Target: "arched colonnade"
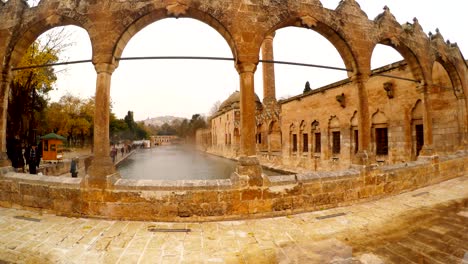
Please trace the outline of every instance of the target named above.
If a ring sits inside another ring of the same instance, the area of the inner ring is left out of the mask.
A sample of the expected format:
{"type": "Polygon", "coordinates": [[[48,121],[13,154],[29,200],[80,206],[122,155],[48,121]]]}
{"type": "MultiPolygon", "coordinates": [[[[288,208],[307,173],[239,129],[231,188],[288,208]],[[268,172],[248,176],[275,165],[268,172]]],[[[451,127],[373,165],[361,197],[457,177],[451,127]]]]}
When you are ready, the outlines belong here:
{"type": "MultiPolygon", "coordinates": [[[[454,88],[463,102],[463,106],[467,108],[465,97],[468,87],[468,73],[467,66],[456,44],[446,43],[440,32],[426,36],[416,18],[413,23],[399,24],[388,8],[373,20],[369,19],[355,0],[342,0],[335,10],[325,9],[318,0],[260,1],[245,1],[235,0],[227,2],[203,0],[121,1],[104,0],[100,1],[84,0],[80,1],[42,0],[36,7],[30,7],[22,0],[10,0],[5,3],[0,2],[0,55],[3,59],[0,65],[1,76],[0,99],[0,158],[3,167],[7,165],[6,146],[6,116],[8,103],[9,85],[12,75],[11,69],[17,65],[28,48],[41,34],[54,27],[70,25],[79,26],[88,32],[93,49],[92,60],[97,73],[96,88],[96,104],[94,140],[95,157],[87,181],[88,186],[102,187],[108,185],[107,177],[116,171],[109,156],[109,110],[112,73],[118,66],[123,50],[132,37],[147,25],[162,19],[174,17],[185,17],[200,20],[215,29],[225,40],[231,49],[235,61],[234,66],[239,74],[241,99],[240,138],[240,152],[245,158],[240,161],[243,166],[258,165],[255,161],[256,147],[255,136],[256,132],[255,113],[254,76],[263,46],[263,56],[272,57],[272,41],[276,30],[291,26],[308,28],[321,34],[336,48],[343,60],[350,78],[356,85],[359,97],[358,108],[359,152],[365,154],[370,150],[371,120],[366,85],[371,73],[371,57],[376,44],[384,44],[394,48],[406,59],[415,80],[419,82],[418,91],[422,94],[424,109],[423,117],[425,145],[422,151],[431,156],[432,136],[431,112],[428,91],[432,84],[432,71],[434,63],[439,62],[448,73],[454,88]]],[[[274,98],[274,82],[265,81],[264,98],[274,98]]],[[[466,140],[466,124],[464,130],[464,143],[466,140]]],[[[260,175],[248,175],[255,178],[260,175]]]]}

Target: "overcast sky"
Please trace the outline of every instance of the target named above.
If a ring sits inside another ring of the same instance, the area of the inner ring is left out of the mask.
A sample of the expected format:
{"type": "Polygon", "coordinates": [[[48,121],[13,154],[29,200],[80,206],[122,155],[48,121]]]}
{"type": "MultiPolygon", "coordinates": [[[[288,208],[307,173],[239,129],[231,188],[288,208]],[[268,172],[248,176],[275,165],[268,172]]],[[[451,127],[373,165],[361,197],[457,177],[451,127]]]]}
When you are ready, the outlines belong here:
{"type": "MultiPolygon", "coordinates": [[[[113,104],[113,111],[119,118],[123,118],[129,110],[134,112],[135,120],[141,120],[158,116],[171,115],[189,118],[196,113],[206,114],[215,102],[224,100],[233,92],[239,89],[239,78],[232,62],[226,61],[122,61],[112,77],[111,95],[113,104]]],[[[222,37],[213,29],[201,22],[190,19],[166,19],[154,23],[143,29],[132,39],[124,50],[123,57],[138,56],[204,56],[233,57],[229,47],[222,37]]],[[[387,5],[400,23],[411,22],[416,17],[426,33],[439,28],[444,38],[457,43],[464,54],[468,54],[467,12],[468,0],[360,0],[359,4],[371,20],[383,11],[383,7],[387,5]]],[[[299,28],[286,28],[278,31],[274,41],[274,55],[276,60],[299,62],[340,67],[344,67],[344,63],[335,48],[325,38],[311,30],[299,28]]],[[[275,65],[277,98],[296,95],[302,92],[305,82],[309,81],[313,89],[347,77],[345,72],[293,66],[275,65]]],[[[96,74],[91,63],[82,65],[66,66],[67,72],[59,74],[56,90],[50,93],[52,101],[57,101],[61,96],[68,93],[85,98],[95,95],[96,74]]],[[[71,41],[77,43],[66,52],[64,60],[77,60],[90,59],[92,53],[88,35],[83,29],[68,27],[73,33],[71,41]]],[[[375,49],[371,67],[376,68],[401,59],[400,55],[391,48],[380,45],[375,49]]],[[[260,64],[255,77],[255,91],[262,98],[262,73],[260,64]]],[[[335,9],[340,0],[321,0],[325,8],[335,9]]]]}

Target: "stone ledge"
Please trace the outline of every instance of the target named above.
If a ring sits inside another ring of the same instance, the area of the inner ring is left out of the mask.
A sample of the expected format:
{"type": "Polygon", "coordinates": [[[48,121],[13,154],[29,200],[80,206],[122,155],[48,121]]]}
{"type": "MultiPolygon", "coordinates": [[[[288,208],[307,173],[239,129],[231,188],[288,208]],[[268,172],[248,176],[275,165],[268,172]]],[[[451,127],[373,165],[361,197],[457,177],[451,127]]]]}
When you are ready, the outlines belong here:
{"type": "Polygon", "coordinates": [[[73,216],[78,215],[111,219],[119,219],[157,221],[172,221],[177,222],[246,219],[273,216],[277,216],[336,207],[397,194],[467,174],[468,167],[465,166],[468,155],[455,155],[445,159],[435,159],[430,162],[415,161],[409,166],[391,166],[372,169],[351,169],[342,171],[316,172],[295,175],[269,176],[270,186],[238,185],[235,180],[201,180],[169,181],[135,180],[120,179],[107,189],[89,188],[80,185],[81,179],[43,176],[13,173],[0,177],[0,206],[16,207],[54,212],[61,215],[73,216]]]}
{"type": "Polygon", "coordinates": [[[179,180],[175,181],[165,180],[140,180],[122,179],[118,179],[114,186],[114,189],[119,190],[153,190],[157,191],[159,190],[163,191],[178,190],[212,190],[231,189],[233,185],[231,179],[215,180],[179,180]]]}
{"type": "Polygon", "coordinates": [[[80,178],[58,177],[53,177],[41,175],[36,175],[20,173],[9,173],[5,175],[4,174],[3,178],[8,179],[17,180],[15,181],[23,182],[43,184],[54,185],[69,185],[78,187],[81,183],[82,179],[80,178]]]}

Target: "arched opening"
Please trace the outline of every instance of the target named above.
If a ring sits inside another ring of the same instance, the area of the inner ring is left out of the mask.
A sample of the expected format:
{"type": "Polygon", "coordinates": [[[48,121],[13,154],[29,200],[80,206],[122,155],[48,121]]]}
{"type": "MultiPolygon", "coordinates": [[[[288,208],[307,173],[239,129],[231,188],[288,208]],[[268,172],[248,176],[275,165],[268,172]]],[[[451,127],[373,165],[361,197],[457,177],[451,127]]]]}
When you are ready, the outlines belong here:
{"type": "Polygon", "coordinates": [[[412,109],[411,116],[411,159],[416,160],[420,153],[424,145],[424,133],[423,116],[424,108],[421,100],[418,100],[412,109]]]}
{"type": "MultiPolygon", "coordinates": [[[[175,134],[182,138],[189,137],[195,128],[193,120],[194,115],[199,115],[200,119],[205,119],[206,124],[211,127],[213,147],[209,149],[219,155],[232,156],[236,146],[240,141],[240,135],[239,130],[235,131],[239,112],[238,93],[239,77],[232,63],[221,61],[179,60],[141,60],[137,61],[120,61],[119,67],[113,75],[111,95],[117,118],[123,118],[128,111],[133,111],[135,119],[155,128],[153,133],[158,133],[158,126],[157,121],[168,117],[173,120],[187,120],[188,128],[185,135],[182,130],[175,129],[175,134]],[[232,94],[231,100],[217,109],[209,119],[205,118],[215,102],[232,94]]],[[[126,46],[120,57],[177,56],[225,57],[232,57],[231,48],[222,36],[214,29],[208,25],[195,19],[187,18],[174,19],[170,18],[159,20],[153,17],[153,21],[158,20],[151,24],[149,20],[136,22],[134,28],[142,28],[143,23],[149,25],[142,29],[129,40],[121,40],[120,44],[126,46]]],[[[181,177],[198,179],[204,175],[188,174],[181,177]]],[[[170,126],[178,126],[176,121],[168,121],[170,126]]],[[[148,175],[147,178],[158,179],[159,175],[148,175]]],[[[122,175],[124,179],[130,176],[122,175]]]]}
{"type": "MultiPolygon", "coordinates": [[[[278,61],[295,62],[327,66],[331,66],[344,69],[347,68],[346,64],[336,47],[327,38],[315,31],[304,28],[289,26],[278,29],[274,32],[273,47],[274,60],[278,61]]],[[[292,65],[274,64],[274,79],[272,84],[275,91],[277,100],[286,99],[293,96],[304,93],[306,83],[308,81],[312,90],[322,87],[334,82],[348,78],[347,72],[320,68],[296,66],[292,65]]],[[[258,95],[262,95],[263,100],[266,87],[264,87],[265,78],[269,74],[264,72],[264,67],[258,66],[255,76],[255,90],[258,95]]],[[[264,59],[261,55],[261,59],[264,59]]]]}
{"type": "Polygon", "coordinates": [[[389,146],[388,127],[388,123],[386,115],[379,109],[372,115],[372,125],[373,151],[376,156],[376,160],[379,162],[385,162],[386,158],[389,153],[389,146]]]}
{"type": "Polygon", "coordinates": [[[307,155],[309,151],[309,134],[306,127],[307,123],[303,120],[302,120],[299,128],[300,140],[299,149],[301,154],[303,155],[307,155]]]}
{"type": "Polygon", "coordinates": [[[359,139],[358,120],[357,111],[355,111],[352,118],[351,119],[350,123],[351,143],[351,157],[352,157],[358,153],[359,147],[359,139]]]}
{"type": "MultiPolygon", "coordinates": [[[[365,86],[374,88],[368,90],[368,98],[373,98],[369,102],[369,112],[377,114],[372,119],[372,141],[371,146],[373,155],[375,155],[378,161],[387,161],[391,162],[414,159],[410,153],[416,152],[411,149],[412,144],[406,143],[415,140],[407,134],[408,121],[405,117],[410,109],[413,107],[412,103],[423,98],[423,94],[417,88],[419,81],[424,80],[421,67],[415,54],[402,42],[395,46],[391,40],[382,40],[373,50],[371,61],[372,71],[372,75],[365,86]],[[386,118],[386,122],[375,120],[378,116],[382,120],[382,113],[385,113],[386,118]],[[391,153],[391,160],[388,158],[391,153]]],[[[421,116],[421,124],[418,123],[417,129],[422,128],[422,114],[421,116]]],[[[412,121],[411,127],[415,126],[412,121]]],[[[425,107],[422,103],[420,107],[425,107]]]]}
{"type": "Polygon", "coordinates": [[[377,44],[373,52],[371,62],[371,70],[375,70],[382,67],[388,66],[397,62],[403,61],[404,59],[400,53],[396,50],[390,46],[385,45],[381,44],[377,44]]]}
{"type": "Polygon", "coordinates": [[[341,151],[341,130],[340,123],[339,119],[335,116],[331,116],[329,122],[328,126],[329,134],[328,139],[329,145],[329,151],[331,154],[332,159],[339,159],[341,151]]]}
{"type": "Polygon", "coordinates": [[[282,148],[281,135],[281,129],[279,125],[279,122],[274,120],[270,124],[268,134],[268,142],[269,150],[271,153],[275,153],[279,154],[280,153],[282,148]]]}
{"type": "MultiPolygon", "coordinates": [[[[92,44],[85,29],[75,26],[56,27],[52,29],[45,28],[42,24],[31,28],[31,32],[26,34],[17,42],[10,62],[14,68],[13,72],[8,103],[7,126],[7,151],[13,166],[23,171],[28,160],[37,159],[37,165],[64,159],[69,162],[71,157],[75,156],[77,152],[65,152],[66,149],[79,149],[79,154],[90,154],[93,138],[94,99],[96,80],[96,73],[92,64],[88,64],[33,68],[26,68],[30,66],[77,60],[90,59],[92,55],[92,44]],[[65,137],[65,140],[57,139],[41,139],[41,137],[51,133],[65,137]],[[37,149],[32,153],[33,145],[37,149]]],[[[29,172],[34,171],[34,164],[28,164],[29,172]]],[[[80,177],[85,175],[85,170],[81,170],[80,177]]]]}
{"type": "Polygon", "coordinates": [[[438,152],[443,153],[451,152],[455,151],[462,141],[463,137],[463,131],[465,116],[465,106],[463,90],[459,77],[454,68],[448,63],[444,63],[440,60],[435,62],[432,69],[432,75],[433,87],[430,91],[431,105],[431,110],[433,114],[433,140],[434,147],[438,152]]]}
{"type": "Polygon", "coordinates": [[[298,148],[298,141],[296,127],[294,124],[291,124],[289,128],[289,155],[291,156],[296,155],[298,148]]]}

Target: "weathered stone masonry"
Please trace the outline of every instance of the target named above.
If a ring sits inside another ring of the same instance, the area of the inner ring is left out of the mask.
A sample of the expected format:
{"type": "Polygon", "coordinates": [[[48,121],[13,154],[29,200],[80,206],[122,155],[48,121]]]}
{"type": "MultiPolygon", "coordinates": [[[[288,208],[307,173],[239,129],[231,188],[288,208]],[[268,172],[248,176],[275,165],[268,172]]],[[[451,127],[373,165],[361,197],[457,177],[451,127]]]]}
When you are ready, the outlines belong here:
{"type": "Polygon", "coordinates": [[[0,133],[0,164],[6,173],[8,164],[6,157],[6,116],[11,70],[16,66],[31,43],[42,33],[57,26],[76,25],[88,31],[93,50],[92,59],[97,72],[96,91],[95,145],[96,155],[88,176],[82,181],[61,180],[4,173],[0,178],[1,199],[3,206],[19,206],[50,210],[69,215],[73,214],[135,219],[173,219],[177,216],[197,218],[247,215],[282,214],[339,205],[345,202],[399,192],[465,173],[465,156],[461,153],[439,162],[433,150],[433,133],[430,89],[434,86],[432,71],[435,62],[439,62],[448,73],[453,87],[463,99],[459,107],[463,113],[463,142],[460,150],[465,150],[467,116],[465,95],[468,89],[467,66],[457,45],[445,42],[440,32],[427,37],[416,19],[411,23],[400,25],[387,8],[375,20],[370,20],[355,0],[343,0],[335,10],[324,9],[318,0],[263,1],[232,0],[228,1],[188,0],[137,1],[89,0],[42,0],[37,7],[31,8],[21,0],[10,0],[5,3],[0,2],[0,73],[0,108],[1,112],[0,133]],[[167,17],[190,17],[204,22],[221,34],[231,48],[240,82],[239,151],[242,155],[238,168],[239,174],[228,181],[186,183],[203,187],[175,186],[164,182],[159,186],[155,183],[134,183],[121,180],[110,162],[109,152],[108,115],[112,73],[118,65],[118,59],[130,39],[147,25],[167,17]],[[335,175],[299,176],[286,180],[262,176],[256,153],[255,135],[256,131],[256,107],[253,76],[257,68],[261,46],[270,40],[275,31],[288,26],[297,26],[315,30],[329,40],[339,52],[356,88],[357,124],[359,131],[359,154],[352,164],[364,165],[342,178],[335,175]],[[422,97],[421,113],[424,126],[424,154],[429,159],[407,163],[408,167],[389,168],[388,171],[372,170],[365,158],[371,151],[371,110],[369,105],[368,82],[371,73],[370,60],[373,49],[378,43],[392,46],[401,53],[407,63],[413,78],[419,81],[418,89],[422,97]]]}

